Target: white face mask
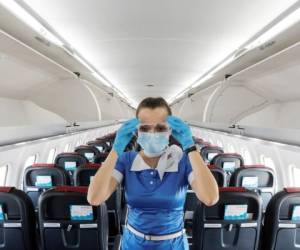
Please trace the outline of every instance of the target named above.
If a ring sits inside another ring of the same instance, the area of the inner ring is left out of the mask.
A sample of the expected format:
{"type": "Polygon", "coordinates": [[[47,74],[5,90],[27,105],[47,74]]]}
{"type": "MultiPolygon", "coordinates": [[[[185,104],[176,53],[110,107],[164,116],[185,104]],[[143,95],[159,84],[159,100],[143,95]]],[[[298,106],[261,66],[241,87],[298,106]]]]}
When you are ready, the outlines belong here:
{"type": "Polygon", "coordinates": [[[139,145],[143,148],[145,155],[149,157],[156,157],[162,155],[165,151],[168,146],[170,133],[168,132],[157,132],[153,133],[149,132],[139,132],[137,141],[139,145]]]}

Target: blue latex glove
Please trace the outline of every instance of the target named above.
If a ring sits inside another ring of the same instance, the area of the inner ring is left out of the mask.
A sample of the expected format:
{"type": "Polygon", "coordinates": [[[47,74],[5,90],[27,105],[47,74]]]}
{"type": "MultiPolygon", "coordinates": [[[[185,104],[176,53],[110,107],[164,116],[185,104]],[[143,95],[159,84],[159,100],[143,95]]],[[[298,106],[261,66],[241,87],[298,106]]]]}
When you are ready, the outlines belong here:
{"type": "Polygon", "coordinates": [[[192,133],[190,127],[183,121],[179,118],[174,116],[168,116],[167,119],[168,124],[171,126],[172,130],[172,134],[177,141],[182,145],[183,150],[185,150],[189,148],[190,146],[194,145],[194,142],[192,137],[192,133]]]}
{"type": "Polygon", "coordinates": [[[127,145],[130,141],[135,133],[137,129],[137,125],[139,124],[139,120],[136,118],[134,118],[127,121],[121,126],[117,132],[115,140],[113,145],[113,149],[118,155],[119,156],[123,153],[127,145]]]}

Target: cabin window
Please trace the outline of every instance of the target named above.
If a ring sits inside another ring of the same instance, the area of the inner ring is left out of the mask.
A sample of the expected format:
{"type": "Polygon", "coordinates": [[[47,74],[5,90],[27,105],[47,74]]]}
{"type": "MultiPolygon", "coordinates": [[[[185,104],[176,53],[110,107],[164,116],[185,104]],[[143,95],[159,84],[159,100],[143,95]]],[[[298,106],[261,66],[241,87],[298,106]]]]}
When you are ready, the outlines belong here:
{"type": "Polygon", "coordinates": [[[69,152],[70,148],[70,144],[69,143],[65,145],[64,152],[69,152]]]}
{"type": "Polygon", "coordinates": [[[29,156],[25,162],[24,167],[25,168],[29,167],[30,166],[36,162],[37,160],[37,154],[31,156],[29,156]]]}
{"type": "Polygon", "coordinates": [[[232,144],[228,144],[228,152],[233,153],[237,152],[236,151],[233,145],[232,144]]]}
{"type": "Polygon", "coordinates": [[[217,145],[222,148],[223,148],[223,143],[219,140],[217,140],[217,145]]]}
{"type": "Polygon", "coordinates": [[[290,165],[292,178],[291,177],[293,185],[293,186],[300,187],[300,168],[295,166],[296,165],[291,164],[293,165],[290,165]]]}
{"type": "Polygon", "coordinates": [[[48,160],[47,158],[47,163],[53,163],[54,162],[55,152],[56,154],[56,150],[57,149],[53,148],[49,151],[48,160]]]}
{"type": "Polygon", "coordinates": [[[0,186],[5,186],[6,182],[7,173],[8,167],[8,165],[4,165],[0,166],[0,186]]]}
{"type": "Polygon", "coordinates": [[[241,153],[243,157],[244,161],[245,166],[246,165],[250,165],[253,164],[251,155],[249,151],[250,150],[245,149],[247,148],[242,148],[242,153],[241,153]]]}
{"type": "Polygon", "coordinates": [[[261,155],[260,158],[260,162],[266,166],[267,167],[269,167],[273,169],[273,170],[277,170],[275,168],[275,166],[274,162],[271,157],[268,157],[264,155],[261,155]]]}
{"type": "Polygon", "coordinates": [[[81,145],[82,145],[82,140],[81,139],[77,141],[76,146],[77,147],[81,145]]]}

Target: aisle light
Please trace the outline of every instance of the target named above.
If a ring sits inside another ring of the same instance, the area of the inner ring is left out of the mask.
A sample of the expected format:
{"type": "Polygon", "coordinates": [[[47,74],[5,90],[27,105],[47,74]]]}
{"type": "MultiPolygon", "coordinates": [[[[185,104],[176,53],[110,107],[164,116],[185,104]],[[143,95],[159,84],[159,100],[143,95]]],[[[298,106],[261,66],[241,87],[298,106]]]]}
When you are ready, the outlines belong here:
{"type": "Polygon", "coordinates": [[[14,15],[19,19],[25,23],[39,34],[45,38],[45,39],[54,44],[62,47],[64,44],[61,40],[54,35],[42,25],[39,21],[26,11],[26,10],[13,0],[0,0],[0,4],[3,6],[14,15]]]}
{"type": "Polygon", "coordinates": [[[263,44],[290,27],[297,22],[300,21],[300,7],[280,21],[264,33],[253,41],[249,43],[249,44],[244,47],[247,49],[252,49],[259,46],[263,44]]]}

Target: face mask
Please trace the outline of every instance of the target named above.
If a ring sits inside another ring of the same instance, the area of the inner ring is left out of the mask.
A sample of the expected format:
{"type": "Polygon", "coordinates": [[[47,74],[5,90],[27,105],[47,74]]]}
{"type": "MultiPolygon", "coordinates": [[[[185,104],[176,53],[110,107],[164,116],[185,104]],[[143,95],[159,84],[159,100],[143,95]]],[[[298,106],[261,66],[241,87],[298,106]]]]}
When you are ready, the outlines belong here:
{"type": "Polygon", "coordinates": [[[170,136],[169,132],[159,132],[153,133],[143,132],[139,132],[137,142],[144,150],[145,155],[149,157],[156,157],[161,155],[166,149],[169,143],[169,136],[170,136]]]}

